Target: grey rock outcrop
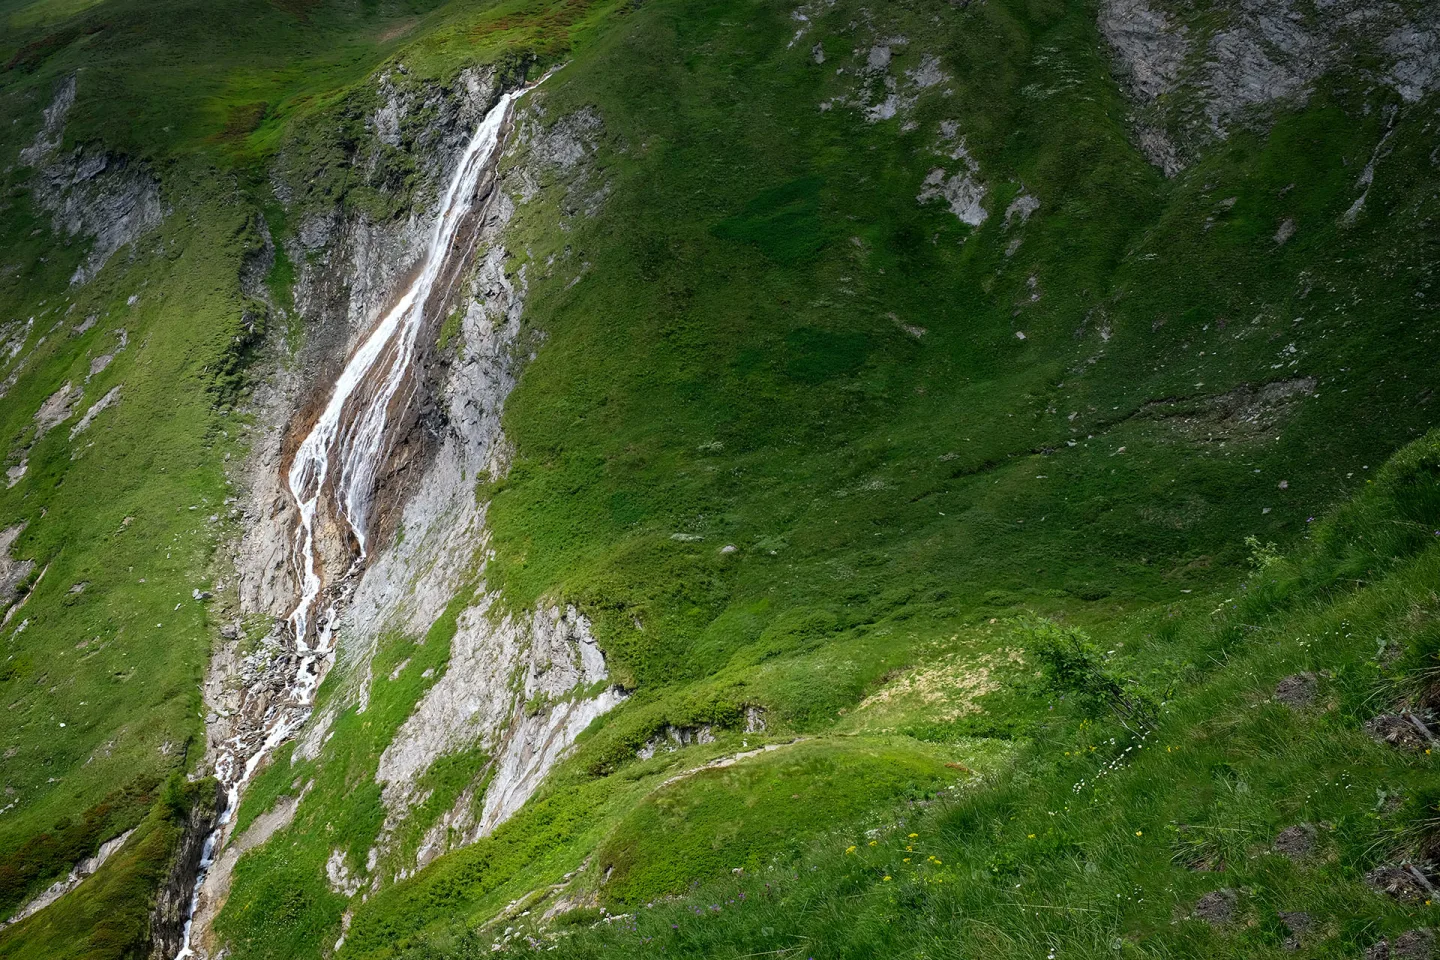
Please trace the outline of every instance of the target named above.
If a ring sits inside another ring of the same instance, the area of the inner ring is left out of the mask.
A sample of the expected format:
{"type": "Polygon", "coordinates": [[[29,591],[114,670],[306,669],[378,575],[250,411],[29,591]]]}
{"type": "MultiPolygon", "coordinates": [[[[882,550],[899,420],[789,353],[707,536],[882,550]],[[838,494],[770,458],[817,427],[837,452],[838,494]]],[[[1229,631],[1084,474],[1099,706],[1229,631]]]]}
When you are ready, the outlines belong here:
{"type": "Polygon", "coordinates": [[[0,531],[0,609],[7,611],[21,597],[27,581],[35,566],[34,561],[29,559],[16,559],[11,555],[15,542],[24,531],[27,525],[21,522],[0,531]]]}
{"type": "Polygon", "coordinates": [[[1147,0],[1113,0],[1101,5],[1099,19],[1101,33],[1113,48],[1117,61],[1117,69],[1135,97],[1152,101],[1174,88],[1189,51],[1188,30],[1172,21],[1164,10],[1151,5],[1147,0]]]}
{"type": "Polygon", "coordinates": [[[90,249],[70,280],[73,285],[87,282],[99,272],[112,255],[160,224],[167,212],[160,193],[160,183],[146,165],[93,144],[62,152],[65,119],[76,101],[77,86],[74,74],[61,82],[50,105],[44,110],[42,127],[33,143],[20,152],[21,162],[37,169],[31,185],[36,204],[51,215],[54,232],[73,238],[89,239],[90,249]]]}
{"type": "Polygon", "coordinates": [[[414,784],[438,757],[478,744],[491,756],[492,774],[478,823],[446,822],[473,838],[490,832],[521,806],[587,725],[623,699],[613,687],[593,694],[589,690],[607,679],[604,659],[584,617],[573,608],[542,607],[527,618],[493,617],[493,597],[464,612],[451,645],[450,661],[445,675],[430,689],[382,755],[376,776],[393,823],[398,823],[414,799],[414,784]],[[517,670],[524,672],[522,684],[512,688],[511,679],[517,670]]]}
{"type": "Polygon", "coordinates": [[[1281,107],[1304,105],[1324,75],[1344,70],[1358,71],[1378,87],[1388,87],[1409,103],[1440,87],[1440,14],[1433,4],[1368,3],[1363,0],[1321,0],[1312,5],[1283,0],[1226,0],[1203,9],[1169,0],[1103,0],[1099,10],[1099,28],[1112,54],[1115,73],[1129,94],[1133,108],[1131,119],[1137,145],[1152,163],[1172,177],[1209,144],[1225,138],[1236,126],[1266,126],[1281,107]]]}
{"type": "Polygon", "coordinates": [[[43,112],[43,125],[32,143],[20,151],[19,157],[22,163],[29,166],[37,166],[60,147],[63,137],[65,119],[74,103],[76,94],[76,76],[72,74],[63,79],[57,87],[54,98],[43,112]]]}
{"type": "Polygon", "coordinates": [[[71,278],[72,285],[83,283],[93,278],[115,252],[138,239],[162,221],[166,211],[161,198],[159,181],[144,165],[97,148],[81,148],[50,163],[38,176],[35,191],[39,205],[52,214],[55,230],[69,236],[91,238],[90,250],[71,278]]]}

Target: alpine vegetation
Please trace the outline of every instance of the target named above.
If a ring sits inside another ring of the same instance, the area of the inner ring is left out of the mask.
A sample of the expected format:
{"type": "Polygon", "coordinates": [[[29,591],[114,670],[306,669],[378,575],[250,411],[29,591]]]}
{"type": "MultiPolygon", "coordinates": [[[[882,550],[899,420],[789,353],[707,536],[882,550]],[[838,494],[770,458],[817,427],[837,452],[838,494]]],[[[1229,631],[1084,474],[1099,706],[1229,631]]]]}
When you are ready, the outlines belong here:
{"type": "Polygon", "coordinates": [[[0,959],[635,957],[1252,957],[1419,958],[1440,956],[1440,291],[1440,6],[1421,2],[1070,0],[0,0],[0,436],[6,437],[0,530],[0,959]]]}

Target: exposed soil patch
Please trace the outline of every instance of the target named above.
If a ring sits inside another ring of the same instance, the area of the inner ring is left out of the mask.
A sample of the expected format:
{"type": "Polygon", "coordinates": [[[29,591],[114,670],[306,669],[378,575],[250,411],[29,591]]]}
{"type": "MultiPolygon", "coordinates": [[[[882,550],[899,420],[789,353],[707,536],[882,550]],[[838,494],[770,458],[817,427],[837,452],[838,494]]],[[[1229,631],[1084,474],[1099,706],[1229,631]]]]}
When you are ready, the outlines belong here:
{"type": "Polygon", "coordinates": [[[1138,416],[1161,420],[1185,438],[1195,442],[1232,441],[1259,441],[1269,434],[1300,400],[1315,393],[1317,382],[1311,376],[1270,382],[1258,386],[1244,385],[1226,393],[1204,397],[1155,400],[1138,410],[1138,416]]]}
{"type": "Polygon", "coordinates": [[[1235,918],[1238,900],[1237,894],[1232,889],[1222,889],[1205,895],[1197,901],[1192,916],[1196,919],[1201,920],[1214,927],[1229,925],[1235,918]]]}
{"type": "Polygon", "coordinates": [[[1435,933],[1428,929],[1416,929],[1398,935],[1392,939],[1383,939],[1366,950],[1363,960],[1431,960],[1435,955],[1435,933]]]}
{"type": "Polygon", "coordinates": [[[1316,828],[1309,824],[1301,824],[1283,829],[1277,836],[1273,845],[1274,851],[1295,861],[1307,859],[1315,853],[1317,834],[1316,828]]]}
{"type": "Polygon", "coordinates": [[[1428,718],[1409,712],[1382,714],[1368,721],[1365,726],[1366,732],[1378,741],[1401,749],[1418,751],[1429,747],[1436,743],[1437,739],[1428,718]]]}
{"type": "Polygon", "coordinates": [[[395,24],[382,31],[376,38],[377,43],[385,43],[399,38],[410,32],[419,21],[413,18],[395,24]]]}
{"type": "Polygon", "coordinates": [[[922,711],[931,721],[948,722],[980,709],[976,701],[999,686],[998,668],[1020,662],[1019,650],[972,657],[956,654],[918,668],[894,679],[862,702],[857,710],[874,713],[879,722],[902,719],[915,711],[922,711]]]}
{"type": "Polygon", "coordinates": [[[1423,903],[1439,895],[1427,871],[1414,864],[1384,865],[1367,873],[1365,877],[1366,883],[1376,890],[1402,903],[1414,904],[1423,903]]]}
{"type": "Polygon", "coordinates": [[[1314,673],[1305,672],[1290,675],[1282,679],[1277,685],[1274,695],[1275,700],[1293,709],[1303,709],[1314,704],[1318,691],[1318,679],[1314,673]]]}
{"type": "Polygon", "coordinates": [[[1277,914],[1288,934],[1283,943],[1285,949],[1294,951],[1301,948],[1314,926],[1314,921],[1310,913],[1281,911],[1277,914]]]}

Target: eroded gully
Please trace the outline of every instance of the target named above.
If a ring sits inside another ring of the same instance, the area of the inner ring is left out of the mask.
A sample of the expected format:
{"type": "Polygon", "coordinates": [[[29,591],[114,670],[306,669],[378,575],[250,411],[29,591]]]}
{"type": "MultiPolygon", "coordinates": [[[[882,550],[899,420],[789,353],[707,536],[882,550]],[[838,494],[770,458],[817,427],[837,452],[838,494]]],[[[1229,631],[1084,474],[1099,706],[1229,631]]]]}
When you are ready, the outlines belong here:
{"type": "Polygon", "coordinates": [[[192,926],[204,882],[245,786],[261,762],[304,724],[334,652],[335,601],[326,602],[326,585],[316,526],[327,509],[353,536],[354,554],[346,580],[358,572],[367,559],[367,533],[377,470],[385,459],[388,427],[393,423],[399,391],[413,388],[410,374],[432,297],[460,265],[450,263],[452,247],[474,203],[480,180],[499,152],[509,112],[528,87],[505,93],[484,117],[464,151],[445,192],[417,274],[394,306],[380,319],[347,362],[322,412],[298,447],[286,477],[286,487],[299,515],[290,551],[300,582],[300,597],[283,626],[294,646],[291,675],[281,696],[263,712],[257,729],[243,729],[218,746],[213,770],[225,793],[225,804],[205,843],[176,960],[196,957],[192,926]]]}

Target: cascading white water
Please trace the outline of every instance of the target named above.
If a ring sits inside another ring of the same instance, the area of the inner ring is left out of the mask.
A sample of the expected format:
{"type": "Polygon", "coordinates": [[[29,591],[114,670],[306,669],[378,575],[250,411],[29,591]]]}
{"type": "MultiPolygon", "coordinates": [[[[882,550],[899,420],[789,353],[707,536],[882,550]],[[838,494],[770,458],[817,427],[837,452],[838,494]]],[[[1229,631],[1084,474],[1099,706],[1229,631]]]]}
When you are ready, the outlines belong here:
{"type": "Polygon", "coordinates": [[[286,482],[299,516],[292,552],[301,575],[301,596],[286,621],[297,648],[293,676],[286,688],[288,704],[271,706],[263,716],[261,743],[248,752],[244,733],[229,739],[215,762],[215,775],[226,790],[226,804],[205,843],[177,960],[194,957],[192,926],[202,887],[218,845],[238,803],[240,791],[264,757],[283,742],[305,721],[333,649],[334,605],[318,620],[311,643],[312,617],[324,586],[315,527],[323,496],[330,495],[337,519],[345,521],[358,546],[357,566],[366,559],[366,530],[377,468],[382,461],[392,402],[410,370],[427,307],[477,189],[479,178],[499,148],[502,131],[511,106],[528,88],[507,92],[485,116],[465,150],[444,195],[418,273],[397,303],[382,317],[347,362],[323,411],[296,451],[286,482]]]}

